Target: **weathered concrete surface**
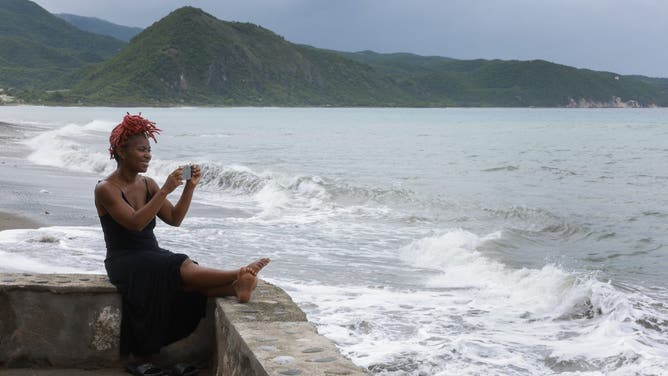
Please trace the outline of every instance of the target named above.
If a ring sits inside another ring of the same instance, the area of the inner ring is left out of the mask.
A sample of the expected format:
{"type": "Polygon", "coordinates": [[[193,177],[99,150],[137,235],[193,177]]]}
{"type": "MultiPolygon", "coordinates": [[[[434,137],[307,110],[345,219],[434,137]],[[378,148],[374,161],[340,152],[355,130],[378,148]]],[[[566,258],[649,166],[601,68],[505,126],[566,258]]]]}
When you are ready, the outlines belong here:
{"type": "MultiPolygon", "coordinates": [[[[129,376],[130,374],[121,369],[93,369],[89,370],[68,368],[64,369],[29,369],[23,368],[21,369],[0,369],[0,376],[129,376]]],[[[211,370],[199,370],[198,376],[211,376],[211,370]]]]}
{"type": "Polygon", "coordinates": [[[85,370],[68,368],[68,369],[24,369],[0,369],[0,376],[128,376],[129,374],[120,369],[107,369],[85,370]]]}
{"type": "MultiPolygon", "coordinates": [[[[0,274],[0,376],[120,375],[129,359],[119,359],[119,346],[121,300],[114,286],[102,275],[66,275],[0,274]]],[[[341,355],[333,343],[317,333],[315,328],[287,294],[276,286],[260,281],[251,301],[246,304],[239,304],[233,299],[212,299],[205,319],[191,336],[162,349],[159,355],[150,360],[163,367],[180,362],[188,362],[204,369],[200,375],[309,375],[364,375],[366,372],[341,355]]]]}
{"type": "Polygon", "coordinates": [[[366,371],[356,366],[348,359],[342,356],[334,344],[324,337],[319,335],[313,325],[307,321],[304,312],[300,310],[283,290],[270,284],[260,282],[249,304],[240,304],[232,299],[217,299],[216,320],[218,351],[218,369],[217,376],[254,375],[303,375],[307,376],[327,375],[366,375],[366,371]]]}
{"type": "MultiPolygon", "coordinates": [[[[128,360],[120,358],[119,343],[121,312],[121,297],[105,275],[71,275],[27,274],[0,274],[0,367],[19,368],[49,367],[68,368],[122,368],[128,360]]],[[[206,316],[191,336],[162,349],[160,354],[151,360],[171,364],[180,361],[186,361],[208,368],[215,351],[215,340],[213,320],[213,300],[206,316]]]]}

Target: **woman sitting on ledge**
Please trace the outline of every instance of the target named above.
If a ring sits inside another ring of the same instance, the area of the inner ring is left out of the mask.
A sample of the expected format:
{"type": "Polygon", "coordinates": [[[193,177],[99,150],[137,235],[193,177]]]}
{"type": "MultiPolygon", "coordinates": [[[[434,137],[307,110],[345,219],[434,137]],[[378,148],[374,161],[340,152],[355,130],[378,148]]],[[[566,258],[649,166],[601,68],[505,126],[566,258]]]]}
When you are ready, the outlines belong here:
{"type": "Polygon", "coordinates": [[[96,185],[95,192],[95,203],[103,231],[107,250],[105,265],[110,280],[122,294],[123,308],[120,349],[123,355],[131,354],[142,356],[156,353],[164,346],[187,336],[194,330],[205,313],[207,296],[235,296],[241,304],[248,301],[257,284],[257,273],[269,263],[269,259],[262,258],[236,270],[227,271],[202,267],[188,258],[185,254],[176,253],[160,248],[153,231],[156,223],[156,216],[169,225],[179,226],[188,211],[194,190],[201,178],[201,169],[197,166],[192,166],[192,177],[187,180],[178,202],[174,205],[167,199],[168,195],[184,182],[181,166],[172,172],[161,187],[152,179],[139,174],[147,171],[151,157],[149,137],[156,141],[155,134],[160,132],[154,123],[137,115],[128,114],[113,130],[110,137],[110,154],[117,162],[116,170],[96,185]]]}

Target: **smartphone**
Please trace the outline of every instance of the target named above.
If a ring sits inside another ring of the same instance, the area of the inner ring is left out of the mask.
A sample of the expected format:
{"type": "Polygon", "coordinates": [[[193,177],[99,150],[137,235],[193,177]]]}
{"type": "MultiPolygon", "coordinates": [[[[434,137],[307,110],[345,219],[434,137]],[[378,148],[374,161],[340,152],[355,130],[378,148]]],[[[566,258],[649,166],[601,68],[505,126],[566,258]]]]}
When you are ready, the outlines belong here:
{"type": "Polygon", "coordinates": [[[182,174],[182,178],[185,180],[190,180],[192,177],[192,170],[191,165],[186,165],[183,167],[182,174]]]}

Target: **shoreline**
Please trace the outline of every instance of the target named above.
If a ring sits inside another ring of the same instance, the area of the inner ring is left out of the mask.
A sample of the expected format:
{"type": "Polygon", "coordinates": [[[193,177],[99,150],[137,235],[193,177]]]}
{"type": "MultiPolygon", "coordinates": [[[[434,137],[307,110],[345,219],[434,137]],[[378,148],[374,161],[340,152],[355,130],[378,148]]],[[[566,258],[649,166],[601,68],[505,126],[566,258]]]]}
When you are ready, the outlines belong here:
{"type": "Polygon", "coordinates": [[[0,193],[3,197],[3,201],[0,205],[0,231],[12,229],[34,229],[47,226],[66,225],[73,226],[95,224],[97,219],[94,210],[76,203],[78,197],[83,197],[91,191],[94,185],[95,179],[86,174],[62,170],[55,167],[33,164],[27,159],[31,152],[30,148],[22,142],[39,132],[40,128],[30,125],[13,123],[0,119],[0,140],[4,143],[0,155],[0,193]]]}
{"type": "MultiPolygon", "coordinates": [[[[7,141],[11,145],[4,145],[3,150],[0,154],[0,164],[5,165],[15,163],[17,158],[25,158],[26,154],[24,149],[17,145],[17,141],[23,138],[19,130],[20,126],[16,124],[0,121],[0,140],[7,141]]],[[[9,210],[5,207],[0,209],[0,231],[15,229],[33,229],[41,227],[41,223],[9,210]]]]}
{"type": "Polygon", "coordinates": [[[43,226],[41,223],[14,213],[4,211],[0,211],[0,231],[16,229],[35,229],[43,226]]]}

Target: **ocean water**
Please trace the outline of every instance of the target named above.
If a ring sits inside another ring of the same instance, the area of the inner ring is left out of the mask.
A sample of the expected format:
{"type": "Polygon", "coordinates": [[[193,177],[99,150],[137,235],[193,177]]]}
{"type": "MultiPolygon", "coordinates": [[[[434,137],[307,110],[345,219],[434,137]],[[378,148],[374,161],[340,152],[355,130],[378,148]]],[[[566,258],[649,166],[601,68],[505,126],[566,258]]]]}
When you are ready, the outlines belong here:
{"type": "MultiPolygon", "coordinates": [[[[263,255],[273,259],[261,276],[286,290],[317,326],[320,333],[332,339],[355,363],[381,375],[668,375],[668,195],[668,109],[391,109],[147,108],[134,110],[157,122],[161,130],[148,174],[161,185],[168,173],[182,163],[200,163],[204,173],[188,217],[178,229],[160,223],[155,231],[161,246],[190,256],[209,267],[235,268],[263,255]]],[[[25,134],[18,142],[27,156],[13,183],[5,181],[8,206],[20,206],[23,199],[32,209],[48,203],[51,213],[67,212],[40,229],[0,231],[0,271],[104,273],[104,243],[92,200],[93,185],[116,168],[107,153],[109,131],[123,118],[124,108],[0,107],[0,121],[20,124],[25,134]]]]}

